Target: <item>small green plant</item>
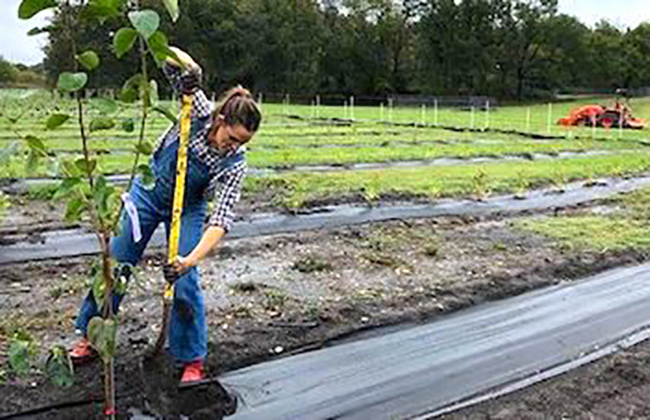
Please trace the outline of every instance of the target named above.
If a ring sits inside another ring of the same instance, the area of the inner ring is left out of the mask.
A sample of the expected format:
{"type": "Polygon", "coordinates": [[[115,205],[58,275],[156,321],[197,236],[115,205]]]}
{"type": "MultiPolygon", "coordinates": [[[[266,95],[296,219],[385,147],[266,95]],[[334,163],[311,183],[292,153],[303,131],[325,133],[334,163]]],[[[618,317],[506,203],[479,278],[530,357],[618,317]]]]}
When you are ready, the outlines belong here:
{"type": "Polygon", "coordinates": [[[567,182],[565,174],[562,167],[558,165],[553,170],[552,178],[551,180],[552,186],[555,192],[560,193],[565,192],[565,187],[567,182]]]}
{"type": "Polygon", "coordinates": [[[401,259],[386,252],[365,252],[360,256],[365,260],[374,265],[397,269],[397,268],[407,266],[407,263],[401,259]]]}
{"type": "Polygon", "coordinates": [[[442,246],[438,238],[434,236],[427,239],[426,240],[422,248],[422,251],[425,256],[432,257],[436,257],[440,256],[442,246]]]}
{"type": "Polygon", "coordinates": [[[526,195],[530,188],[530,178],[526,175],[524,171],[518,171],[516,176],[517,176],[515,184],[515,193],[514,195],[516,199],[525,199],[526,195]]]}
{"type": "Polygon", "coordinates": [[[239,282],[229,285],[231,290],[237,293],[253,293],[258,291],[267,286],[251,281],[247,281],[243,282],[239,282]]]}
{"type": "Polygon", "coordinates": [[[51,349],[45,365],[45,371],[50,381],[56,385],[64,387],[68,387],[74,385],[74,370],[72,362],[65,347],[61,346],[56,346],[51,349]]]}
{"type": "Polygon", "coordinates": [[[310,255],[300,259],[293,264],[292,268],[303,273],[310,273],[331,270],[333,267],[331,263],[321,256],[314,255],[310,255]]]}
{"type": "Polygon", "coordinates": [[[275,288],[269,288],[264,292],[266,300],[265,304],[265,308],[268,310],[278,311],[278,312],[282,311],[289,298],[285,291],[275,288]]]}
{"type": "Polygon", "coordinates": [[[22,330],[17,330],[12,335],[9,344],[8,357],[8,361],[10,369],[19,376],[26,376],[30,371],[33,365],[35,356],[37,352],[36,344],[30,334],[22,330]]]}
{"type": "Polygon", "coordinates": [[[489,186],[489,182],[487,173],[483,169],[479,169],[472,179],[473,190],[475,198],[480,201],[483,201],[488,198],[491,193],[491,190],[489,186]]]}
{"type": "Polygon", "coordinates": [[[380,173],[374,171],[370,176],[369,180],[361,188],[361,193],[363,197],[367,204],[372,206],[381,196],[381,189],[382,181],[381,183],[380,173]]]}

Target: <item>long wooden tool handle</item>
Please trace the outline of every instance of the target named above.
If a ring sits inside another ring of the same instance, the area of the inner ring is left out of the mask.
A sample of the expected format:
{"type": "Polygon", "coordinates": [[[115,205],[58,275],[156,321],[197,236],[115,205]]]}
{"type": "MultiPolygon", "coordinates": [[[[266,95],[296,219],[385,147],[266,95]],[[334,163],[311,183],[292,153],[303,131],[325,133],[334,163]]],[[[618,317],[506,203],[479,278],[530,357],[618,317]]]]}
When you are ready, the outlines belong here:
{"type": "MultiPolygon", "coordinates": [[[[168,263],[172,264],[178,255],[179,241],[180,237],[182,213],[184,200],[187,169],[188,152],[191,124],[191,115],[193,95],[183,95],[182,100],[180,128],[180,136],[178,149],[175,187],[173,205],[171,226],[169,238],[168,263]]],[[[165,298],[171,298],[173,294],[173,285],[167,284],[165,292],[165,298]]]]}

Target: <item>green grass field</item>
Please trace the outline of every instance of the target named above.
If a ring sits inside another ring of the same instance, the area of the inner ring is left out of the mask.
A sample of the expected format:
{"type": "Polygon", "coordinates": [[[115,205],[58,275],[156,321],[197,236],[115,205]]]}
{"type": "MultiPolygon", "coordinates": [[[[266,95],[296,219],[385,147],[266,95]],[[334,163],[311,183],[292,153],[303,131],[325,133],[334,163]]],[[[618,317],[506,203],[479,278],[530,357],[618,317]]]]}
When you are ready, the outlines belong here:
{"type": "MultiPolygon", "coordinates": [[[[291,168],[298,165],[336,165],[437,159],[445,157],[461,158],[515,156],[530,156],[536,153],[555,154],[565,151],[599,151],[608,154],[540,161],[510,161],[476,164],[467,162],[441,167],[393,168],[382,170],[345,171],[338,173],[285,173],[247,181],[246,188],[252,192],[272,188],[281,202],[294,208],[310,201],[341,195],[360,194],[371,199],[391,193],[405,193],[429,196],[447,196],[512,191],[536,185],[560,183],[566,180],[647,171],[650,160],[645,144],[647,131],[557,127],[554,122],[575,107],[592,101],[587,99],[573,102],[492,108],[490,112],[443,108],[438,109],[370,107],[322,107],[274,104],[263,104],[264,121],[247,154],[249,165],[258,168],[291,168]],[[353,115],[356,122],[346,124],[327,122],[321,118],[350,119],[353,115]],[[551,138],[534,139],[529,136],[504,133],[509,130],[540,135],[551,138]],[[475,132],[451,130],[442,127],[474,128],[475,132]],[[389,122],[416,124],[408,127],[385,124],[389,122]]],[[[47,92],[0,91],[0,147],[5,148],[27,134],[41,137],[47,146],[65,158],[73,158],[80,148],[76,116],[55,130],[45,130],[45,122],[49,114],[57,112],[75,113],[72,100],[58,98],[47,92]]],[[[97,155],[100,170],[106,173],[126,173],[131,166],[138,129],[129,133],[117,128],[93,132],[90,136],[90,147],[97,155]]],[[[45,163],[28,175],[25,170],[25,147],[19,142],[0,169],[0,177],[56,176],[56,166],[45,163]]],[[[170,124],[162,114],[152,113],[147,121],[146,139],[154,143],[170,124]]],[[[137,120],[137,110],[134,105],[121,106],[113,115],[118,122],[127,119],[137,120]]],[[[650,97],[632,101],[636,117],[650,117],[650,97]]],[[[90,99],[86,121],[101,113],[105,106],[101,100],[90,99]]],[[[172,101],[161,101],[162,105],[172,109],[172,101]]]]}
{"type": "Polygon", "coordinates": [[[638,152],[623,152],[615,155],[574,158],[556,161],[522,162],[500,162],[481,164],[438,167],[394,168],[379,170],[351,171],[332,173],[309,173],[273,175],[263,178],[247,178],[246,189],[252,193],[272,190],[278,203],[291,208],[298,208],[311,202],[331,199],[342,196],[359,195],[370,201],[394,194],[420,196],[434,198],[460,196],[484,197],[494,193],[523,193],[532,188],[544,186],[554,186],[558,188],[571,181],[606,176],[637,175],[650,170],[650,151],[638,152]]]}

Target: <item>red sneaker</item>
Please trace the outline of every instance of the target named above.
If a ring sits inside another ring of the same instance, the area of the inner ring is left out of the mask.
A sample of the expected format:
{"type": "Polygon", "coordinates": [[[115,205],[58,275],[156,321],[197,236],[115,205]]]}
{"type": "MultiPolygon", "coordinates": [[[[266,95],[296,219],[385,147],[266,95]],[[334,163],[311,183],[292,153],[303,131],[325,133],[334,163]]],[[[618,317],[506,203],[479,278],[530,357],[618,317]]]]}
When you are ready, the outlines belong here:
{"type": "Polygon", "coordinates": [[[76,343],[72,350],[69,351],[69,355],[73,362],[79,362],[91,359],[95,357],[96,353],[91,347],[87,338],[83,337],[76,343]]]}
{"type": "Polygon", "coordinates": [[[203,362],[198,360],[197,362],[193,362],[185,364],[183,374],[181,380],[181,384],[188,384],[188,383],[200,381],[204,379],[204,375],[203,362]]]}

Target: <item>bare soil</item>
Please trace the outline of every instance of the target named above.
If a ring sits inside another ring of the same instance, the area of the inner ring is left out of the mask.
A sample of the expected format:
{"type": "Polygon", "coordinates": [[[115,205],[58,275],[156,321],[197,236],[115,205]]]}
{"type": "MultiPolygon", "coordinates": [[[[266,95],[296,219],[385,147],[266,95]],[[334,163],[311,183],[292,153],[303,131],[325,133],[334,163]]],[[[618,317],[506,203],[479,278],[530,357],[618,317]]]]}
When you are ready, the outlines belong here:
{"type": "MultiPolygon", "coordinates": [[[[427,321],[445,313],[564,281],[569,281],[617,266],[642,262],[647,256],[635,251],[595,253],[566,250],[541,237],[515,230],[510,219],[441,218],[428,220],[387,222],[329,230],[228,241],[220,252],[202,266],[209,325],[209,356],[206,365],[210,376],[261,361],[318,348],[331,341],[380,326],[427,321]]],[[[174,386],[178,373],[168,362],[146,370],[145,376],[137,374],[143,351],[156,339],[161,315],[160,293],[163,285],[159,255],[149,255],[143,263],[120,312],[120,341],[117,374],[119,412],[125,415],[131,410],[156,413],[172,418],[180,414],[169,408],[184,398],[206,392],[211,398],[191,397],[191,405],[180,410],[196,419],[207,414],[215,418],[224,412],[227,401],[217,388],[178,394],[174,386]],[[154,394],[167,394],[168,402],[145,399],[151,382],[161,385],[154,394]],[[216,399],[222,403],[206,407],[203,401],[216,399]]],[[[52,344],[72,345],[75,310],[88,289],[87,274],[93,259],[81,258],[0,267],[0,342],[0,348],[6,348],[7,337],[18,327],[30,331],[44,353],[52,344]]],[[[54,408],[30,414],[24,418],[91,418],[101,412],[101,367],[98,362],[78,369],[76,384],[70,388],[55,388],[36,368],[28,378],[18,378],[6,371],[4,385],[0,385],[0,417],[56,404],[54,408]]],[[[598,395],[587,389],[579,391],[591,398],[598,395]]],[[[644,375],[638,387],[650,384],[644,375]]],[[[5,364],[4,355],[0,355],[0,365],[5,364]]]]}
{"type": "Polygon", "coordinates": [[[645,342],[634,347],[605,358],[556,378],[542,382],[518,392],[441,417],[448,420],[465,419],[475,420],[518,419],[570,419],[574,420],[611,419],[650,419],[650,404],[647,397],[650,390],[650,343],[645,342]]]}

